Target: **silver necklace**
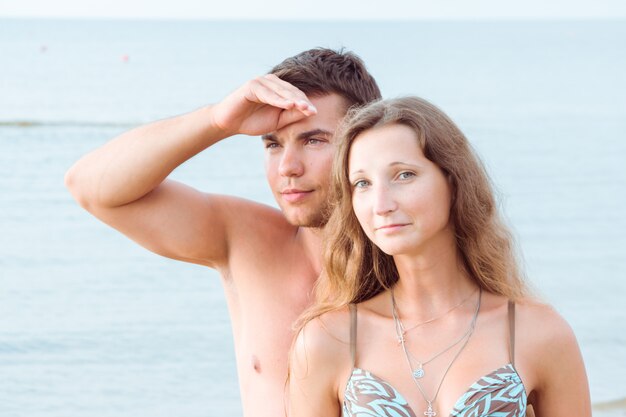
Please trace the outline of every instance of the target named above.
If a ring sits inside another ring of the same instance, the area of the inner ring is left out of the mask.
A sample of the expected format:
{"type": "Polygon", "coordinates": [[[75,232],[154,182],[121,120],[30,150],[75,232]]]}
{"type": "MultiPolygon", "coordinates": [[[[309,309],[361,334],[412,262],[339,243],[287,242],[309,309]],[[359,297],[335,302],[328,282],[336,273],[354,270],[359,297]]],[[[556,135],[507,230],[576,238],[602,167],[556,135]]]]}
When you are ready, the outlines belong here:
{"type": "MultiPolygon", "coordinates": [[[[424,366],[444,354],[464,340],[469,334],[472,328],[470,326],[467,331],[462,336],[447,347],[434,355],[426,361],[419,361],[414,355],[407,351],[413,361],[417,363],[418,367],[412,367],[413,371],[412,372],[414,377],[419,378],[424,377],[425,373],[424,366]]],[[[395,322],[396,328],[396,333],[398,336],[398,345],[406,341],[405,337],[408,330],[406,330],[399,316],[396,302],[393,294],[393,290],[391,290],[392,296],[392,304],[398,318],[395,322]]],[[[465,303],[475,292],[474,291],[465,299],[459,304],[455,306],[442,315],[426,322],[421,323],[409,329],[410,330],[419,326],[436,320],[444,316],[465,303]]]]}
{"type": "MultiPolygon", "coordinates": [[[[430,417],[436,416],[437,414],[433,409],[432,404],[436,399],[447,374],[456,360],[467,344],[474,330],[481,303],[482,293],[482,287],[479,291],[479,295],[475,312],[468,330],[461,340],[465,339],[465,340],[461,347],[455,355],[446,369],[438,385],[434,395],[431,399],[428,399],[418,380],[419,378],[415,376],[411,362],[409,353],[406,347],[406,342],[401,333],[397,333],[402,346],[412,378],[424,400],[427,402],[427,409],[424,413],[425,416],[430,417]]],[[[392,308],[392,313],[396,329],[396,333],[402,328],[399,326],[399,322],[393,290],[391,290],[392,308]]],[[[452,347],[447,347],[446,351],[450,349],[452,347]]]]}
{"type": "MultiPolygon", "coordinates": [[[[406,335],[406,333],[417,328],[427,324],[431,323],[440,319],[444,317],[450,313],[463,305],[473,296],[476,291],[475,290],[459,303],[440,315],[430,319],[423,322],[420,322],[408,328],[405,328],[401,320],[399,320],[402,332],[402,335],[406,335]]],[[[400,343],[400,340],[397,341],[400,343]]]]}
{"type": "MultiPolygon", "coordinates": [[[[423,361],[418,360],[412,353],[407,350],[408,355],[409,355],[413,362],[417,362],[417,367],[411,366],[413,376],[418,379],[424,377],[426,373],[424,367],[426,365],[440,356],[444,354],[456,346],[468,337],[472,330],[471,325],[466,332],[462,336],[447,347],[441,351],[437,353],[427,360],[423,361]]],[[[406,339],[399,341],[399,343],[406,343],[406,339]]],[[[401,320],[398,320],[397,324],[401,324],[401,320]]],[[[398,330],[395,331],[398,333],[398,330]]]]}

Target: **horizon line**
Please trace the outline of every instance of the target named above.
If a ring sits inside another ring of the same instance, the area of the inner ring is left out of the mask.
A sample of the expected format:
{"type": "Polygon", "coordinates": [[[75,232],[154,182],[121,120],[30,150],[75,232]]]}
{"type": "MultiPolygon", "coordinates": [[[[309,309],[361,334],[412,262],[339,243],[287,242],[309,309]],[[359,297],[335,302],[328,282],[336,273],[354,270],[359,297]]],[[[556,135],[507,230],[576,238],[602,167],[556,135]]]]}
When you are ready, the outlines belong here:
{"type": "Polygon", "coordinates": [[[379,18],[371,17],[367,18],[345,17],[336,18],[330,17],[308,18],[274,17],[270,18],[258,17],[199,17],[195,16],[185,17],[143,16],[43,16],[21,15],[0,15],[0,19],[13,20],[97,20],[110,21],[114,20],[121,21],[186,21],[237,22],[417,22],[429,21],[436,22],[473,22],[496,21],[544,21],[548,22],[577,21],[621,21],[626,20],[626,16],[550,16],[465,16],[461,17],[449,16],[437,16],[427,17],[423,16],[411,17],[389,17],[379,18]]]}

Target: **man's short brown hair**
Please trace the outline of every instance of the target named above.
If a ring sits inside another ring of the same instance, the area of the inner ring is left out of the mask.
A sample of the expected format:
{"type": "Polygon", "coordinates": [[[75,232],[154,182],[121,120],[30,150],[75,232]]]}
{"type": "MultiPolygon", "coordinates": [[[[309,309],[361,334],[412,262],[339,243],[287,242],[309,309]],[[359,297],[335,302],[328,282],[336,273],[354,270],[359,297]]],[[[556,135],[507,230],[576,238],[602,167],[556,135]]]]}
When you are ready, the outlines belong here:
{"type": "Polygon", "coordinates": [[[293,85],[301,90],[308,96],[318,96],[335,93],[341,96],[346,100],[348,107],[361,106],[381,98],[380,90],[375,80],[367,70],[362,60],[354,53],[342,50],[336,51],[325,48],[317,48],[308,50],[286,59],[272,69],[270,73],[293,85]]]}

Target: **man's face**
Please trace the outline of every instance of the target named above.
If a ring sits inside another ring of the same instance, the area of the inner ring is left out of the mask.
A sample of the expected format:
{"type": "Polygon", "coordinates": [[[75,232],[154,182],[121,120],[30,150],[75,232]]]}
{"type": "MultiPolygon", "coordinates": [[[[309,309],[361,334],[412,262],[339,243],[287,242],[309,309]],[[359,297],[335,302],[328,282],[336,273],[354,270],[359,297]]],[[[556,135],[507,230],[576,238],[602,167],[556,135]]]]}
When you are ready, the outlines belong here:
{"type": "Polygon", "coordinates": [[[343,98],[336,94],[330,94],[309,100],[317,107],[317,114],[286,126],[271,134],[263,137],[266,153],[266,175],[275,198],[288,221],[294,225],[306,227],[322,227],[326,222],[330,176],[335,147],[333,136],[338,125],[346,111],[346,104],[343,98]]]}

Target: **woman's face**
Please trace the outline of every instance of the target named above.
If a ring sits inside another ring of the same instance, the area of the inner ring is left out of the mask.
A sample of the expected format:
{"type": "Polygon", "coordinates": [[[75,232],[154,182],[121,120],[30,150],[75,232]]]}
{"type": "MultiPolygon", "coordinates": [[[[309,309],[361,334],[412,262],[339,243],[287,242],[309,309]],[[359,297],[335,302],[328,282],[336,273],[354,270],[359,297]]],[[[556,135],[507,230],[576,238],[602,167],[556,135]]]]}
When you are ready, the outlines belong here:
{"type": "Polygon", "coordinates": [[[371,241],[388,255],[419,254],[424,245],[436,239],[448,239],[453,238],[449,224],[449,218],[451,199],[451,188],[447,178],[439,167],[424,156],[415,132],[407,126],[399,124],[392,124],[368,130],[358,135],[351,146],[348,162],[349,179],[353,191],[352,198],[353,209],[364,231],[371,241]]]}

